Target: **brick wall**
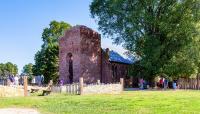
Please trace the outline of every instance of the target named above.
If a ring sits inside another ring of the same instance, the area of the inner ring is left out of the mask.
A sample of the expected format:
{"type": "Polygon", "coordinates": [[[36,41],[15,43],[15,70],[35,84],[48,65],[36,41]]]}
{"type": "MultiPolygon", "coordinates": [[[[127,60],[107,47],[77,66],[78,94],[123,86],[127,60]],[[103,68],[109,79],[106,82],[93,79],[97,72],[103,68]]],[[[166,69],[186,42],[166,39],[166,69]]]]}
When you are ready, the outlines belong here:
{"type": "Polygon", "coordinates": [[[69,83],[69,67],[68,58],[67,54],[70,53],[72,54],[73,64],[73,82],[78,82],[80,76],[84,77],[84,82],[89,83],[96,82],[99,78],[100,80],[101,72],[101,48],[100,35],[96,32],[95,32],[91,29],[84,26],[76,26],[67,31],[63,37],[59,39],[59,69],[60,79],[64,80],[64,83],[69,83]]]}
{"type": "Polygon", "coordinates": [[[83,26],[81,26],[80,29],[81,44],[80,45],[81,53],[80,55],[81,59],[80,63],[81,69],[81,75],[83,78],[85,83],[94,83],[98,81],[96,80],[99,80],[101,76],[101,43],[100,34],[97,34],[99,33],[93,31],[93,30],[83,26]]]}
{"type": "Polygon", "coordinates": [[[102,51],[102,83],[109,83],[113,82],[112,77],[112,66],[110,62],[109,61],[109,53],[107,53],[104,51],[102,51]]]}

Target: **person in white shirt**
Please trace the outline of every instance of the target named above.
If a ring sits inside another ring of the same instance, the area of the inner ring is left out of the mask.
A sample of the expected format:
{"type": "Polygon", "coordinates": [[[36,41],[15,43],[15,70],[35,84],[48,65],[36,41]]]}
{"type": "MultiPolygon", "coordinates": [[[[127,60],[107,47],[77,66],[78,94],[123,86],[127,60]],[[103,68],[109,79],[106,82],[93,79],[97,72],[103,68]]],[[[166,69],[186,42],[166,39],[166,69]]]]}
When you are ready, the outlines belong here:
{"type": "Polygon", "coordinates": [[[19,79],[16,75],[14,78],[14,85],[18,85],[19,83],[19,79]]]}

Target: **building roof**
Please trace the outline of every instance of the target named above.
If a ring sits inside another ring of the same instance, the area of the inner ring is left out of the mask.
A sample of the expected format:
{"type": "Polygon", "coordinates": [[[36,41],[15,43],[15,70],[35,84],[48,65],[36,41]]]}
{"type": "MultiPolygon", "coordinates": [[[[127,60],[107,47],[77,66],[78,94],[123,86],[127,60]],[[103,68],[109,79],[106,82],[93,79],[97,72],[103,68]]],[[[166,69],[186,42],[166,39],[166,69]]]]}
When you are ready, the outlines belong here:
{"type": "Polygon", "coordinates": [[[117,62],[127,64],[133,64],[133,61],[130,60],[125,58],[115,51],[111,50],[110,52],[109,50],[109,61],[113,62],[117,62]]]}

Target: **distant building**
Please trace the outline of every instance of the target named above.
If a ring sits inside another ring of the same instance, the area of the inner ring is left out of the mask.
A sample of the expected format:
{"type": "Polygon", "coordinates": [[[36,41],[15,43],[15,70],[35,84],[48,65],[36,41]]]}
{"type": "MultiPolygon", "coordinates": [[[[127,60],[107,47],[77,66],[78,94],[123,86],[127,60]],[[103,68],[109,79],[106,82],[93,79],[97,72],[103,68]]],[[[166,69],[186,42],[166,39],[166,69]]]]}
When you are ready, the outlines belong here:
{"type": "Polygon", "coordinates": [[[129,60],[124,58],[116,52],[115,51],[111,51],[107,48],[108,49],[102,49],[101,46],[101,38],[100,34],[85,26],[76,26],[65,32],[65,35],[59,39],[59,71],[60,77],[59,79],[64,81],[64,83],[70,83],[77,82],[79,81],[79,77],[83,77],[84,78],[84,82],[89,83],[96,83],[98,79],[99,80],[103,83],[108,83],[119,82],[121,77],[125,78],[127,76],[128,70],[128,66],[133,63],[129,60]]]}

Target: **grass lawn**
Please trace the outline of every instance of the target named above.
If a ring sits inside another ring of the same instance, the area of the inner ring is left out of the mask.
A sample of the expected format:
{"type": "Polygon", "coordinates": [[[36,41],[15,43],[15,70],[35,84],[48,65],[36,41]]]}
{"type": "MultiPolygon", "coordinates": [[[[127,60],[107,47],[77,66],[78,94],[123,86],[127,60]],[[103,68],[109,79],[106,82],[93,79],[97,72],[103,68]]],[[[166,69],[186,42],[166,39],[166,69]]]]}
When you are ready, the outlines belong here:
{"type": "Polygon", "coordinates": [[[16,107],[20,107],[33,108],[39,110],[43,114],[200,114],[200,91],[183,91],[180,90],[176,91],[137,91],[125,92],[120,95],[89,95],[85,96],[73,95],[75,96],[60,94],[55,94],[48,96],[42,97],[44,96],[32,96],[28,97],[4,98],[0,98],[0,108],[16,107]]]}

